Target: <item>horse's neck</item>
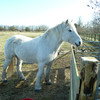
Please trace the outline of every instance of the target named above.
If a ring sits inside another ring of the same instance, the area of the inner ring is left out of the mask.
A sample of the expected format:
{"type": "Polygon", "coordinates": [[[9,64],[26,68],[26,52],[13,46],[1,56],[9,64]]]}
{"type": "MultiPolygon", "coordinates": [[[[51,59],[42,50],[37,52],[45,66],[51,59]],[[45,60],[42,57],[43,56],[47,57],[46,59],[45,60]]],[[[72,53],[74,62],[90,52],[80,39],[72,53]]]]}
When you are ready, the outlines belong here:
{"type": "Polygon", "coordinates": [[[49,48],[51,49],[51,53],[53,51],[57,52],[59,49],[62,43],[62,37],[61,39],[62,35],[61,37],[61,32],[59,32],[59,29],[55,28],[56,29],[51,29],[47,31],[47,34],[46,32],[44,38],[47,39],[49,48]]]}

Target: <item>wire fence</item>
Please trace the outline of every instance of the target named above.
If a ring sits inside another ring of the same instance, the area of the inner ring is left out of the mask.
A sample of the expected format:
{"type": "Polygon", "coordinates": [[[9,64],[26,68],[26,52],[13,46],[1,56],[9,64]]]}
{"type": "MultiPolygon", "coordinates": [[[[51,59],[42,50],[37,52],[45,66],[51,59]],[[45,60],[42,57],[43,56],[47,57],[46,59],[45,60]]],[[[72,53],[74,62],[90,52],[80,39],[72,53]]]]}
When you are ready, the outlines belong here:
{"type": "Polygon", "coordinates": [[[86,56],[84,57],[88,56],[87,57],[89,56],[97,58],[99,61],[100,59],[100,41],[84,41],[82,46],[81,46],[77,48],[76,49],[75,57],[76,59],[77,66],[80,66],[80,63],[81,59],[79,58],[86,56]]]}

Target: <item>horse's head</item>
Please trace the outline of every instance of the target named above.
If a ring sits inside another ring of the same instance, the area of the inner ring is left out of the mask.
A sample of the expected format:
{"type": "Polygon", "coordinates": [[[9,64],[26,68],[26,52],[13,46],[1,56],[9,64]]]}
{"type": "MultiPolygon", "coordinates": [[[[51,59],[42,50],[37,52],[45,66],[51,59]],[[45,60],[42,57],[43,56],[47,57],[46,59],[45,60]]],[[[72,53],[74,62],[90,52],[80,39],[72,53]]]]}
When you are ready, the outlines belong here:
{"type": "Polygon", "coordinates": [[[78,34],[74,24],[71,22],[70,23],[67,19],[67,21],[63,23],[63,28],[64,26],[63,30],[63,34],[62,37],[63,41],[68,42],[74,45],[79,46],[82,44],[82,40],[80,36],[78,34]]]}

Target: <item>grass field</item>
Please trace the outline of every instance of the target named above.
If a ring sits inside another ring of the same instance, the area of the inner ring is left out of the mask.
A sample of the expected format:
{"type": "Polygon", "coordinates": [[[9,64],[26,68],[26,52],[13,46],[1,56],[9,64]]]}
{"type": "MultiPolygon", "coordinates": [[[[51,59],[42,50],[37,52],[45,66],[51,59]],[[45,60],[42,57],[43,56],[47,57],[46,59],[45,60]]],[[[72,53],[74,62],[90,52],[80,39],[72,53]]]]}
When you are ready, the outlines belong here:
{"type": "MultiPolygon", "coordinates": [[[[17,76],[16,67],[15,65],[14,68],[14,72],[12,76],[8,78],[8,82],[6,83],[2,83],[1,78],[2,70],[4,62],[4,45],[7,39],[13,35],[17,34],[26,35],[24,36],[34,37],[38,36],[42,34],[41,32],[36,33],[28,32],[0,32],[0,100],[22,100],[24,98],[34,98],[36,100],[68,100],[70,87],[70,52],[69,54],[65,56],[60,59],[56,60],[52,67],[51,72],[51,76],[50,76],[52,84],[53,85],[47,86],[45,85],[44,80],[44,76],[43,78],[41,84],[42,82],[42,88],[43,88],[41,93],[36,93],[34,90],[34,86],[36,78],[36,76],[38,69],[37,64],[23,64],[23,68],[22,69],[24,74],[26,78],[26,81],[19,81],[17,76]]],[[[65,51],[70,50],[70,45],[68,43],[64,43],[61,48],[61,51],[65,51]]],[[[57,56],[60,57],[61,55],[57,56]]]]}

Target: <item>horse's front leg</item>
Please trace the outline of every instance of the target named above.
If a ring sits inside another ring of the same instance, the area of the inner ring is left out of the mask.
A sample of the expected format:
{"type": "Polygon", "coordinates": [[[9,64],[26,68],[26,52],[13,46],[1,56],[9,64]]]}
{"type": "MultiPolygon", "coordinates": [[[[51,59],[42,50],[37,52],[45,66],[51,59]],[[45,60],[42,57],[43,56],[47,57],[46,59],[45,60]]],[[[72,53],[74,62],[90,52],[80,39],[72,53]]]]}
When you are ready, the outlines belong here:
{"type": "Polygon", "coordinates": [[[53,61],[51,62],[47,65],[46,71],[46,75],[45,79],[46,85],[51,85],[51,81],[49,80],[50,76],[50,70],[53,63],[53,61]]]}
{"type": "Polygon", "coordinates": [[[41,86],[40,82],[44,71],[44,68],[45,64],[39,64],[39,69],[38,70],[37,77],[35,85],[35,91],[40,92],[41,90],[41,86]]]}
{"type": "Polygon", "coordinates": [[[17,70],[18,76],[20,80],[25,80],[25,78],[23,74],[21,69],[22,67],[22,63],[23,61],[19,59],[17,59],[17,70]]]}

